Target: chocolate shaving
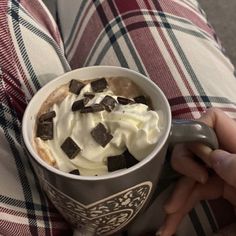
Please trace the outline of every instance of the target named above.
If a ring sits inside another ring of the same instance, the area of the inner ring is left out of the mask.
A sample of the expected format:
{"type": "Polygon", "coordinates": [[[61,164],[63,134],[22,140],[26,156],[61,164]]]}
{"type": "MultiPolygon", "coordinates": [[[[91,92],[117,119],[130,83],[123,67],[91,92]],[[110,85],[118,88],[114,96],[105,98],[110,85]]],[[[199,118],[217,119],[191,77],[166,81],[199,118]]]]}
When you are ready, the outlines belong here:
{"type": "Polygon", "coordinates": [[[117,97],[117,99],[119,103],[120,104],[125,105],[134,103],[134,101],[124,97],[117,97]]]}
{"type": "Polygon", "coordinates": [[[91,86],[93,91],[96,92],[101,92],[105,89],[106,89],[108,84],[107,83],[106,79],[104,78],[102,78],[91,82],[91,86]]]}
{"type": "Polygon", "coordinates": [[[54,111],[49,111],[49,112],[42,114],[39,118],[39,122],[49,121],[52,122],[53,118],[56,117],[56,112],[54,111]]]}
{"type": "Polygon", "coordinates": [[[36,136],[41,138],[41,139],[45,141],[48,140],[52,140],[53,138],[53,123],[49,121],[44,121],[46,122],[39,122],[37,125],[37,127],[36,136]]]}
{"type": "Polygon", "coordinates": [[[122,154],[125,156],[126,164],[127,168],[131,167],[136,164],[140,162],[136,159],[136,158],[132,156],[128,150],[127,150],[122,154]]]}
{"type": "Polygon", "coordinates": [[[93,104],[95,105],[85,107],[80,110],[81,113],[92,113],[99,112],[105,110],[104,106],[101,104],[93,104]]]}
{"type": "Polygon", "coordinates": [[[66,138],[66,139],[61,146],[61,148],[64,152],[69,158],[69,159],[73,159],[81,150],[79,146],[75,143],[71,137],[70,137],[66,138]]]}
{"type": "Polygon", "coordinates": [[[69,88],[69,90],[70,92],[75,94],[78,95],[79,95],[79,94],[81,90],[81,89],[86,85],[81,82],[77,80],[73,79],[70,81],[69,88]]]}
{"type": "Polygon", "coordinates": [[[108,95],[106,95],[101,102],[101,104],[103,104],[105,108],[108,112],[111,112],[114,108],[116,103],[117,103],[115,99],[112,97],[108,95]]]}
{"type": "Polygon", "coordinates": [[[137,96],[139,97],[135,97],[134,100],[136,103],[141,103],[147,105],[147,101],[145,96],[137,96]]]}
{"type": "Polygon", "coordinates": [[[99,123],[91,132],[91,134],[94,139],[97,143],[103,147],[104,147],[110,142],[113,137],[107,130],[105,126],[101,123],[99,123]]]}
{"type": "Polygon", "coordinates": [[[108,172],[111,172],[122,169],[127,168],[126,166],[126,162],[125,157],[124,155],[119,155],[115,156],[111,156],[107,158],[107,162],[108,172]]]}
{"type": "Polygon", "coordinates": [[[68,173],[76,175],[80,175],[80,173],[78,169],[75,169],[71,171],[68,173]]]}
{"type": "Polygon", "coordinates": [[[72,105],[72,111],[76,111],[80,110],[85,107],[85,105],[89,102],[89,98],[85,98],[74,102],[72,105]]]}

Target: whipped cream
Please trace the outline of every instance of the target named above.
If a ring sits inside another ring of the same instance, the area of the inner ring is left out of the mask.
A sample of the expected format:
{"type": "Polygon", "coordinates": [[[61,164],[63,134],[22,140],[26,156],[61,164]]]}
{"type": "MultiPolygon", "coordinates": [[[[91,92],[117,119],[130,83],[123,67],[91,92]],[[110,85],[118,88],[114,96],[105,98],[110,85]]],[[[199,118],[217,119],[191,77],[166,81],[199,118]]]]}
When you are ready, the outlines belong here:
{"type": "MultiPolygon", "coordinates": [[[[67,172],[78,169],[81,175],[103,175],[108,173],[107,162],[108,157],[122,154],[127,149],[139,162],[151,152],[158,141],[161,133],[161,125],[160,118],[161,112],[151,110],[147,105],[140,103],[127,104],[127,105],[116,104],[115,108],[110,112],[105,110],[93,113],[83,113],[71,110],[72,104],[76,101],[84,98],[84,94],[93,91],[89,82],[84,87],[78,96],[70,92],[59,104],[55,103],[50,109],[56,112],[56,116],[53,120],[53,140],[43,140],[39,138],[35,138],[35,142],[39,149],[43,149],[50,159],[55,159],[56,167],[61,170],[67,172]],[[109,143],[104,147],[100,146],[91,135],[91,131],[99,122],[103,124],[112,135],[113,137],[109,143]],[[70,160],[61,148],[61,145],[67,137],[71,137],[81,149],[80,153],[70,160]]],[[[95,93],[94,97],[85,105],[90,106],[94,104],[99,104],[107,94],[117,100],[117,96],[111,90],[107,89],[104,92],[95,93]]]]}

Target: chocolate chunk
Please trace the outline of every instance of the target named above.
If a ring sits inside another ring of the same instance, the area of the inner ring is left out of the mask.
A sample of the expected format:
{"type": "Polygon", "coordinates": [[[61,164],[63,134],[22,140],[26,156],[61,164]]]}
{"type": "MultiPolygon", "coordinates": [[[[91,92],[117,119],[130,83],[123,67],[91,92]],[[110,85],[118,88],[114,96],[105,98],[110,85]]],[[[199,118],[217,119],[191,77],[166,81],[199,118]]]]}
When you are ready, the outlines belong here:
{"type": "Polygon", "coordinates": [[[105,110],[104,106],[101,104],[93,104],[95,105],[85,107],[80,110],[81,113],[92,113],[99,112],[105,110]]]}
{"type": "Polygon", "coordinates": [[[91,99],[95,97],[95,94],[91,92],[86,92],[85,94],[84,92],[84,97],[91,99]]]}
{"type": "Polygon", "coordinates": [[[39,118],[39,122],[49,121],[52,122],[52,120],[55,116],[56,118],[56,112],[54,111],[49,111],[49,112],[42,114],[39,118]]]}
{"type": "Polygon", "coordinates": [[[131,104],[135,102],[134,101],[124,97],[117,97],[118,102],[123,105],[131,104]]]}
{"type": "Polygon", "coordinates": [[[104,106],[101,104],[95,104],[91,106],[93,110],[93,112],[99,112],[105,110],[104,106]]]}
{"type": "Polygon", "coordinates": [[[52,140],[53,138],[53,123],[49,121],[44,121],[46,122],[39,122],[37,125],[37,129],[36,136],[41,138],[41,139],[45,141],[48,140],[52,140]]]}
{"type": "Polygon", "coordinates": [[[78,169],[75,169],[71,171],[68,173],[76,175],[80,175],[80,173],[78,169]]]}
{"type": "Polygon", "coordinates": [[[74,102],[72,105],[72,111],[76,111],[80,110],[85,107],[86,103],[87,104],[89,100],[89,98],[85,98],[74,102]]]}
{"type": "Polygon", "coordinates": [[[118,170],[126,168],[126,161],[124,155],[118,155],[116,156],[112,156],[108,157],[107,161],[108,171],[108,172],[112,172],[118,170]]]}
{"type": "Polygon", "coordinates": [[[93,91],[96,92],[102,92],[106,87],[107,89],[107,82],[105,78],[102,78],[91,82],[91,86],[93,91]]]}
{"type": "Polygon", "coordinates": [[[71,137],[70,137],[66,138],[66,139],[61,146],[61,148],[67,156],[71,159],[73,159],[81,150],[79,146],[75,143],[71,137]]]}
{"type": "Polygon", "coordinates": [[[134,100],[136,103],[141,103],[147,105],[147,101],[145,96],[137,96],[139,97],[135,97],[134,100]]]}
{"type": "Polygon", "coordinates": [[[81,82],[77,80],[73,79],[70,81],[69,88],[69,90],[70,92],[75,94],[78,95],[79,95],[79,94],[81,90],[81,89],[86,85],[81,82]]]}
{"type": "Polygon", "coordinates": [[[93,113],[93,109],[92,106],[88,106],[83,108],[79,111],[82,113],[93,113]]]}
{"type": "Polygon", "coordinates": [[[127,168],[131,167],[139,162],[136,158],[132,156],[128,150],[127,150],[122,154],[125,156],[126,164],[127,168]]]}
{"type": "Polygon", "coordinates": [[[108,95],[106,95],[101,102],[101,104],[103,104],[105,108],[108,112],[112,111],[114,108],[116,103],[117,103],[115,99],[112,97],[108,95]]]}
{"type": "Polygon", "coordinates": [[[113,137],[107,130],[103,124],[101,123],[99,123],[91,132],[91,134],[94,139],[97,143],[103,147],[104,147],[110,142],[113,137]]]}

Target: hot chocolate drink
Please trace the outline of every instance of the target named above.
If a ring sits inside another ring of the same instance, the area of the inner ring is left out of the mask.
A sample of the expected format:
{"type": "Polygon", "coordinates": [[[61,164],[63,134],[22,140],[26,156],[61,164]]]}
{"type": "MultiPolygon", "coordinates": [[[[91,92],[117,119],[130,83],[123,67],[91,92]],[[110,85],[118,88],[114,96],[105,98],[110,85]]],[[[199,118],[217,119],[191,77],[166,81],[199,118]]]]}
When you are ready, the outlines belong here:
{"type": "Polygon", "coordinates": [[[133,82],[125,78],[115,77],[113,78],[102,78],[86,81],[80,81],[73,79],[68,83],[56,89],[46,100],[43,104],[38,114],[37,119],[34,143],[35,148],[42,159],[49,164],[65,172],[87,176],[103,175],[112,172],[131,167],[143,159],[151,152],[158,141],[162,130],[160,119],[161,111],[153,111],[148,95],[143,93],[141,88],[137,87],[133,82]]]}

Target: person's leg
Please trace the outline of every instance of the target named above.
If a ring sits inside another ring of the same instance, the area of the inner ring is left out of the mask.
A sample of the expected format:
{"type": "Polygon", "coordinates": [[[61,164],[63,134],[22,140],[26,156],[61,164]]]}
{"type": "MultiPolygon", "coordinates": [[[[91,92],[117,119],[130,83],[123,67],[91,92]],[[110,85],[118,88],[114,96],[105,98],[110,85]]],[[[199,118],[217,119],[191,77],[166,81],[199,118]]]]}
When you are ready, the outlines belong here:
{"type": "Polygon", "coordinates": [[[8,236],[15,235],[70,235],[71,232],[68,225],[49,202],[44,194],[41,190],[35,175],[24,151],[21,136],[21,120],[27,103],[39,88],[52,79],[70,69],[64,55],[61,39],[56,26],[46,7],[40,1],[34,0],[24,0],[20,1],[12,0],[1,0],[0,3],[0,171],[1,175],[0,182],[0,235],[8,236]]]}
{"type": "MultiPolygon", "coordinates": [[[[93,65],[114,65],[131,68],[148,76],[163,90],[169,101],[174,118],[198,118],[207,107],[217,107],[222,109],[232,117],[236,119],[236,83],[233,66],[225,56],[213,30],[208,23],[196,0],[149,0],[145,1],[139,0],[124,1],[120,0],[97,0],[91,1],[75,0],[65,4],[65,0],[58,0],[58,22],[61,30],[68,59],[72,68],[76,68],[93,65]]],[[[213,208],[209,209],[209,203],[203,202],[191,212],[182,225],[179,235],[208,235],[218,227],[220,222],[210,213],[217,208],[216,203],[210,203],[213,208]]],[[[146,225],[146,230],[158,225],[158,217],[160,213],[154,209],[149,209],[151,216],[139,221],[137,226],[146,225]]],[[[139,232],[145,231],[145,227],[140,227],[139,232]]],[[[133,234],[138,233],[132,229],[133,234]]]]}
{"type": "Polygon", "coordinates": [[[108,1],[72,1],[74,4],[65,4],[63,0],[58,0],[59,22],[68,59],[72,68],[82,67],[92,65],[116,65],[130,68],[145,74],[158,84],[165,93],[169,100],[174,118],[196,118],[205,109],[212,106],[222,108],[235,118],[235,103],[236,99],[234,69],[230,62],[222,52],[213,30],[207,22],[196,1],[176,0],[163,0],[159,1],[151,0],[146,1],[132,0],[128,3],[122,0],[108,1]]]}

